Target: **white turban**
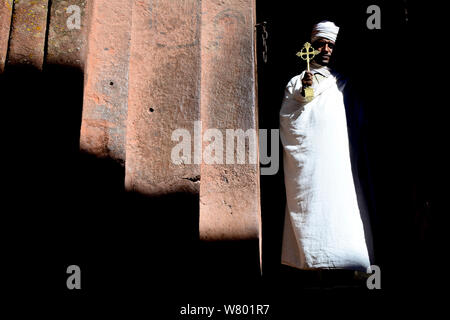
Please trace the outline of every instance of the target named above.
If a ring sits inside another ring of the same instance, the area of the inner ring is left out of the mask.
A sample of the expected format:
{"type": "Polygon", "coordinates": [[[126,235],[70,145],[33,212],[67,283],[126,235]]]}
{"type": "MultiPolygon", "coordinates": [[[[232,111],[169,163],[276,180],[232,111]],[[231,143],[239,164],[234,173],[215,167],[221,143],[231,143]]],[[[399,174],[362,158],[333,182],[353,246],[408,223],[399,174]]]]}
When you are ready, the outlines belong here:
{"type": "Polygon", "coordinates": [[[315,25],[314,26],[311,35],[311,41],[312,43],[318,39],[319,38],[325,38],[334,41],[336,41],[337,35],[339,31],[339,27],[336,26],[333,22],[327,21],[322,21],[315,25]]]}

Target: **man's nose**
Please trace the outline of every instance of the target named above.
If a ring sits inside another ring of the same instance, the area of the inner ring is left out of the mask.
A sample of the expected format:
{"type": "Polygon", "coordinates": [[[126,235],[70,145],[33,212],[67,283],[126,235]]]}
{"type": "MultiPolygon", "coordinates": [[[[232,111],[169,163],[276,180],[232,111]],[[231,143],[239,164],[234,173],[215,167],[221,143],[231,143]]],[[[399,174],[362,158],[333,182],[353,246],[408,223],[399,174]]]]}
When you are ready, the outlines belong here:
{"type": "Polygon", "coordinates": [[[328,44],[326,44],[322,45],[319,49],[319,50],[321,53],[325,53],[329,54],[331,53],[330,46],[329,48],[328,44]]]}

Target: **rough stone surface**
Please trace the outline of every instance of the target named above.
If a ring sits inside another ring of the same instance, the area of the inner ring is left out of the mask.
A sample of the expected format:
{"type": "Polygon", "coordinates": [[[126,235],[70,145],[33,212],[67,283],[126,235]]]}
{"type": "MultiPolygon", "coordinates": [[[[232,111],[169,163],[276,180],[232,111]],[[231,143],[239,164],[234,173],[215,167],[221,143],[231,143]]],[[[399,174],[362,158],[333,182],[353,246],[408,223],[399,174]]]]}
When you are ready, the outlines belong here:
{"type": "Polygon", "coordinates": [[[87,46],[88,27],[87,0],[72,0],[68,1],[58,0],[53,0],[51,4],[50,13],[50,18],[48,38],[47,54],[45,58],[47,64],[64,65],[64,66],[77,67],[84,70],[85,57],[87,46]],[[78,17],[80,18],[78,22],[78,17]]]}
{"type": "Polygon", "coordinates": [[[201,0],[174,1],[154,0],[139,0],[134,2],[133,11],[132,40],[130,64],[129,101],[127,137],[126,186],[128,190],[147,195],[155,195],[178,192],[199,193],[200,164],[187,161],[180,164],[173,163],[171,159],[171,150],[179,142],[171,140],[173,130],[182,128],[188,130],[193,138],[194,122],[200,118],[199,96],[200,92],[200,22],[201,0]]]}
{"type": "MultiPolygon", "coordinates": [[[[98,0],[90,2],[86,0],[61,1],[53,0],[50,14],[46,63],[84,68],[85,80],[80,144],[81,150],[99,157],[112,158],[125,165],[125,185],[127,190],[146,195],[157,195],[181,192],[200,195],[200,237],[205,240],[228,240],[261,239],[259,196],[259,162],[249,163],[249,145],[245,150],[246,163],[208,164],[197,157],[210,147],[210,142],[199,140],[208,129],[218,129],[224,137],[223,159],[226,160],[226,129],[254,129],[257,137],[254,41],[255,5],[254,0],[188,0],[178,1],[156,0],[98,0]],[[176,129],[186,129],[190,134],[190,152],[181,163],[175,163],[172,158],[173,149],[181,140],[171,140],[176,129]],[[73,14],[66,11],[71,4],[81,8],[81,27],[70,30],[66,20],[73,14]]],[[[48,1],[31,1],[19,0],[14,10],[9,59],[10,64],[29,64],[42,69],[48,1]]]]}
{"type": "MultiPolygon", "coordinates": [[[[254,44],[255,4],[253,0],[202,0],[202,25],[201,112],[204,132],[210,128],[218,128],[222,133],[225,141],[225,129],[257,130],[254,57],[254,44]]],[[[246,164],[210,164],[202,163],[201,168],[202,183],[200,189],[200,237],[205,240],[229,240],[260,239],[259,160],[254,164],[249,164],[249,148],[246,152],[246,164]]],[[[210,142],[204,142],[204,150],[210,142]]]]}
{"type": "Polygon", "coordinates": [[[0,74],[4,71],[5,64],[8,47],[8,43],[10,31],[13,0],[0,0],[0,74]]]}
{"type": "Polygon", "coordinates": [[[45,39],[47,22],[48,0],[16,0],[14,6],[8,60],[7,65],[29,65],[39,69],[43,68],[45,39]]]}
{"type": "MultiPolygon", "coordinates": [[[[82,151],[101,157],[111,158],[121,163],[125,162],[125,147],[128,101],[128,73],[131,23],[131,8],[132,0],[97,0],[91,3],[90,13],[91,17],[88,45],[87,61],[85,75],[85,82],[82,121],[80,141],[80,147],[82,151]]],[[[69,59],[74,59],[71,55],[69,59]]]]}

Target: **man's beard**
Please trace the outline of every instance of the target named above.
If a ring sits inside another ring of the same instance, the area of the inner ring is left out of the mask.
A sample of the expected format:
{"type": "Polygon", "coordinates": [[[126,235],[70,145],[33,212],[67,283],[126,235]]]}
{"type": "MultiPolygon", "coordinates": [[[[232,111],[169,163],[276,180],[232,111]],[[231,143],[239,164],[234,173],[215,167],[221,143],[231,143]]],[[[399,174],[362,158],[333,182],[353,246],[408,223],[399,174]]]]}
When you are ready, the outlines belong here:
{"type": "Polygon", "coordinates": [[[331,57],[329,56],[328,55],[328,59],[322,59],[325,57],[318,56],[320,57],[316,57],[316,59],[314,59],[315,62],[320,65],[325,66],[329,65],[331,57]]]}

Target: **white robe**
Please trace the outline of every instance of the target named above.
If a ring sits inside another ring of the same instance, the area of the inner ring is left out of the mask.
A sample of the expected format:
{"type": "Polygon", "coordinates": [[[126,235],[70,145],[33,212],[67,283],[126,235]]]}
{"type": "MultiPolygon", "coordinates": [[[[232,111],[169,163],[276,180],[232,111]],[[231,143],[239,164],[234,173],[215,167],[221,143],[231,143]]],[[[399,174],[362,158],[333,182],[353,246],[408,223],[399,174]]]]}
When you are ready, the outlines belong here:
{"type": "Polygon", "coordinates": [[[345,81],[338,81],[328,68],[312,68],[311,72],[322,74],[320,82],[314,80],[313,87],[315,91],[315,98],[309,104],[301,94],[301,82],[304,72],[290,80],[287,86],[280,113],[280,132],[283,149],[284,173],[287,200],[282,250],[282,263],[300,269],[346,269],[366,271],[370,264],[362,220],[360,215],[352,172],[345,109],[342,91],[345,81]]]}

